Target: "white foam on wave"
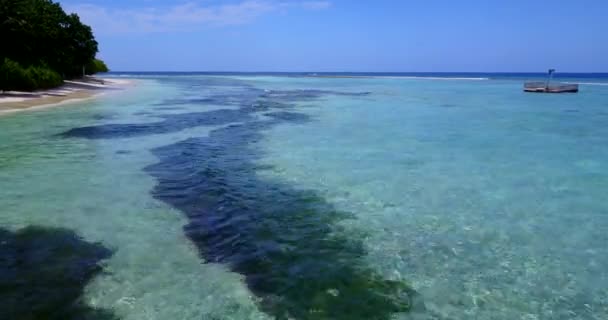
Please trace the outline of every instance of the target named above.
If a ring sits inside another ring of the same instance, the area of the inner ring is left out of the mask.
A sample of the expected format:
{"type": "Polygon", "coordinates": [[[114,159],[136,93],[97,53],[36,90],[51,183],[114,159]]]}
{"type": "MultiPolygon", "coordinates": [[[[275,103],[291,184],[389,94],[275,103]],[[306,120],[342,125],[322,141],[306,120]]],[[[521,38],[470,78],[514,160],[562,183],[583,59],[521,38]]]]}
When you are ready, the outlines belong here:
{"type": "Polygon", "coordinates": [[[565,82],[563,83],[572,84],[587,85],[604,86],[608,86],[608,82],[565,82]]]}
{"type": "Polygon", "coordinates": [[[373,78],[395,79],[414,79],[435,80],[465,80],[470,81],[468,80],[477,81],[485,81],[490,80],[490,78],[484,77],[443,77],[423,76],[373,76],[373,78]]]}

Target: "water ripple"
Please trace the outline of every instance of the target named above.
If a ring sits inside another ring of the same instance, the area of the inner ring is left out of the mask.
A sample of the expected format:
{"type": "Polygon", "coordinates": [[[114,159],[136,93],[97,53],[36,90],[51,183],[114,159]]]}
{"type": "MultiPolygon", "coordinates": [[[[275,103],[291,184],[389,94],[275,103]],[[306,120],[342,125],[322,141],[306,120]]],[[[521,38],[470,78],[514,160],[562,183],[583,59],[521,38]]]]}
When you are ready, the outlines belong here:
{"type": "MultiPolygon", "coordinates": [[[[306,115],[294,112],[296,102],[316,100],[330,94],[360,96],[368,93],[347,93],[317,90],[268,91],[241,84],[222,81],[209,96],[168,100],[162,103],[167,106],[185,104],[208,104],[240,107],[196,113],[161,115],[162,121],[144,124],[110,124],[72,129],[63,136],[96,139],[106,139],[168,133],[196,126],[230,124],[212,131],[207,137],[194,137],[152,150],[160,162],[145,169],[159,181],[152,195],[182,211],[189,219],[184,231],[197,247],[206,262],[226,264],[233,271],[242,274],[251,291],[259,297],[259,308],[278,319],[389,319],[393,314],[409,311],[417,298],[416,293],[406,283],[383,279],[361,259],[366,253],[363,247],[361,235],[343,230],[339,221],[352,218],[351,214],[337,210],[315,192],[298,190],[286,184],[260,179],[256,174],[260,152],[251,144],[262,139],[262,131],[281,123],[304,123],[311,120],[306,115]],[[267,116],[262,118],[253,115],[261,112],[267,116]]],[[[176,81],[192,90],[192,82],[176,81]]],[[[208,89],[204,84],[197,85],[200,90],[208,89]]]]}

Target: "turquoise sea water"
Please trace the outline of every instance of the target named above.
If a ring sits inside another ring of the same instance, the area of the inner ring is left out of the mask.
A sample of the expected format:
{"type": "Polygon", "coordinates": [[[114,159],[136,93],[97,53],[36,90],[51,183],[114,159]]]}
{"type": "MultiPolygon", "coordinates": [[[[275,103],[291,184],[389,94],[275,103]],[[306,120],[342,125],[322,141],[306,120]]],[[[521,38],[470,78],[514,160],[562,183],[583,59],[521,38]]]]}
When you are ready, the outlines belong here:
{"type": "Polygon", "coordinates": [[[604,78],[572,79],[584,83],[579,94],[550,95],[522,93],[521,81],[509,77],[487,80],[398,78],[320,78],[238,75],[137,75],[137,86],[78,104],[0,117],[0,313],[0,319],[26,319],[29,313],[66,319],[608,319],[608,124],[608,81],[604,78]]]}

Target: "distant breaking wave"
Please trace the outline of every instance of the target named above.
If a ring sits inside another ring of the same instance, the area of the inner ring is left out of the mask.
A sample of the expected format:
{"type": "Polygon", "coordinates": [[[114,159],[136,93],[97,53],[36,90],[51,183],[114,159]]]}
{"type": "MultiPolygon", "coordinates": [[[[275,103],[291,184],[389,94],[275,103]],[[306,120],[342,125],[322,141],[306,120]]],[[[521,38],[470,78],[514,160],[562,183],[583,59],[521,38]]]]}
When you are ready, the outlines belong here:
{"type": "Polygon", "coordinates": [[[303,77],[322,78],[351,78],[358,79],[356,78],[373,79],[413,79],[436,80],[469,80],[480,81],[491,80],[490,78],[484,77],[450,77],[428,76],[392,76],[370,75],[340,75],[308,74],[303,77]]]}
{"type": "Polygon", "coordinates": [[[565,82],[563,83],[571,84],[588,85],[606,86],[608,86],[608,82],[565,82]]]}
{"type": "Polygon", "coordinates": [[[377,78],[398,79],[418,79],[439,80],[467,80],[482,81],[491,80],[490,78],[484,77],[446,77],[426,76],[375,76],[372,78],[377,78]]]}
{"type": "Polygon", "coordinates": [[[196,76],[267,76],[290,77],[332,78],[344,78],[393,79],[412,79],[435,80],[449,80],[482,81],[493,80],[489,77],[469,77],[465,76],[423,75],[388,75],[366,74],[344,74],[302,73],[231,73],[211,72],[207,73],[201,72],[112,72],[101,76],[114,77],[143,78],[156,77],[196,76]]]}
{"type": "MultiPolygon", "coordinates": [[[[116,72],[103,75],[112,78],[122,78],[120,77],[135,78],[166,77],[191,76],[218,76],[222,77],[227,76],[266,76],[289,77],[328,78],[376,79],[429,80],[479,81],[502,80],[524,81],[534,79],[545,82],[546,76],[542,74],[510,74],[506,75],[500,74],[471,74],[469,77],[467,74],[443,75],[445,74],[414,75],[350,74],[342,74],[338,73],[334,74],[326,73],[240,73],[236,72],[232,73],[228,72],[161,72],[116,72]]],[[[592,82],[597,80],[601,81],[605,79],[600,79],[590,78],[580,80],[586,80],[589,82],[579,82],[575,81],[578,77],[563,78],[559,77],[554,79],[563,83],[596,86],[608,86],[608,81],[604,82],[592,82]]]]}

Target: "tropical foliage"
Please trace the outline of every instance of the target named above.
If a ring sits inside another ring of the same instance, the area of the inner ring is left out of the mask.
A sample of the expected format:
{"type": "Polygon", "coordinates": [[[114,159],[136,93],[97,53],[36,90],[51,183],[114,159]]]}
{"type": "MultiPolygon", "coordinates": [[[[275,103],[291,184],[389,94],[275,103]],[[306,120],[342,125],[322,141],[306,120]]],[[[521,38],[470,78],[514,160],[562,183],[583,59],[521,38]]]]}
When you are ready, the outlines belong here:
{"type": "Polygon", "coordinates": [[[85,70],[87,75],[88,74],[93,74],[103,72],[108,72],[109,70],[105,63],[101,60],[97,59],[94,59],[87,64],[85,70]]]}
{"type": "Polygon", "coordinates": [[[0,64],[0,88],[3,90],[31,90],[51,88],[61,85],[63,81],[62,77],[56,72],[45,66],[35,66],[31,65],[26,68],[23,67],[18,63],[7,58],[0,64]]]}
{"type": "Polygon", "coordinates": [[[82,23],[77,14],[67,14],[58,3],[48,0],[0,0],[0,38],[2,42],[0,49],[0,90],[17,89],[30,90],[55,86],[61,83],[65,79],[81,76],[83,72],[90,74],[97,72],[107,71],[105,64],[95,58],[98,48],[98,44],[90,27],[82,23]]]}

